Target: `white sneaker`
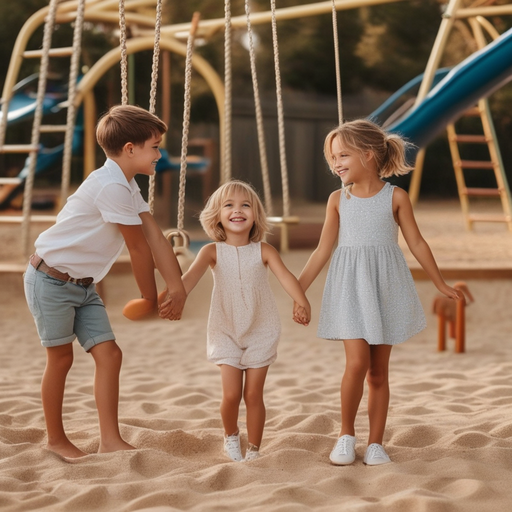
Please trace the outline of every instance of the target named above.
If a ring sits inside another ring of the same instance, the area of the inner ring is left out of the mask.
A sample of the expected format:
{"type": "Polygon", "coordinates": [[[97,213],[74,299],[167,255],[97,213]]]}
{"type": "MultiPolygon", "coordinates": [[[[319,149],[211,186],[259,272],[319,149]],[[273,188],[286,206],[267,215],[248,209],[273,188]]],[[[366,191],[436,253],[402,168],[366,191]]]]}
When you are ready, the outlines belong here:
{"type": "Polygon", "coordinates": [[[224,453],[234,461],[242,461],[243,457],[242,456],[240,445],[240,434],[239,433],[228,436],[224,436],[224,453]]]}
{"type": "Polygon", "coordinates": [[[247,450],[246,453],[244,460],[246,462],[255,460],[259,458],[261,456],[260,455],[259,451],[253,450],[247,450]]]}
{"type": "Polygon", "coordinates": [[[356,437],[349,435],[342,435],[338,440],[335,446],[331,452],[329,457],[331,462],[336,465],[345,465],[352,464],[355,459],[355,453],[356,437]]]}
{"type": "Polygon", "coordinates": [[[379,465],[384,464],[392,462],[381,444],[373,443],[368,446],[363,460],[364,464],[369,465],[379,465]]]}

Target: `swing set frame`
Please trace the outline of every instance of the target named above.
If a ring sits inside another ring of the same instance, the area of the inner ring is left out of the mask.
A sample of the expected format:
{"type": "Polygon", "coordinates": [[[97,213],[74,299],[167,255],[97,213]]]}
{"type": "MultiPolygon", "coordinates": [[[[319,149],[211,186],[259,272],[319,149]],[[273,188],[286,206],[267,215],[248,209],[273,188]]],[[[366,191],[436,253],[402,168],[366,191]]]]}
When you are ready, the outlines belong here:
{"type": "MultiPolygon", "coordinates": [[[[75,111],[83,103],[84,113],[84,175],[95,169],[95,127],[97,115],[93,91],[95,86],[108,70],[119,63],[120,46],[109,51],[92,66],[77,85],[73,102],[75,111]]],[[[463,0],[449,0],[424,75],[417,102],[421,101],[428,91],[455,20],[480,16],[512,14],[512,5],[471,7],[461,7],[463,0]]],[[[251,14],[250,21],[252,25],[271,23],[273,15],[277,21],[295,19],[327,13],[382,4],[401,2],[406,0],[331,0],[304,5],[251,14]]],[[[155,18],[152,11],[160,0],[125,0],[126,22],[134,36],[126,42],[126,55],[152,49],[155,43],[155,18]]],[[[21,29],[14,47],[2,93],[2,111],[7,112],[22,62],[29,52],[25,52],[26,45],[36,29],[44,23],[50,7],[45,7],[32,15],[21,29]]],[[[220,142],[220,165],[223,170],[228,159],[225,148],[230,146],[226,144],[225,107],[226,92],[223,81],[207,61],[194,53],[191,58],[191,65],[205,80],[213,94],[219,114],[220,142]]],[[[84,22],[119,24],[119,0],[85,0],[84,22]]],[[[161,26],[160,31],[159,49],[186,57],[188,48],[180,40],[183,34],[190,34],[192,22],[161,26]]],[[[58,2],[55,23],[68,23],[76,20],[80,0],[58,2]]],[[[225,19],[202,20],[197,27],[196,37],[206,39],[225,27],[225,19]]],[[[230,17],[230,28],[247,28],[246,15],[230,17]]],[[[0,124],[0,152],[4,146],[6,122],[4,118],[0,124]]],[[[341,91],[338,83],[339,109],[340,124],[342,120],[340,95],[341,91]]],[[[274,218],[275,223],[281,218],[274,218]]]]}

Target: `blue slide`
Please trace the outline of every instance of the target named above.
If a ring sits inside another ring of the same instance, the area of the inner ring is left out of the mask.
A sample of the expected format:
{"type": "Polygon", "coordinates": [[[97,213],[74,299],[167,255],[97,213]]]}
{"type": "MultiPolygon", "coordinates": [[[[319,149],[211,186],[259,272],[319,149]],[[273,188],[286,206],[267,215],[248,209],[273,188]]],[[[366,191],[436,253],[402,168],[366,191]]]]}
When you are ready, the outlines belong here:
{"type": "MultiPolygon", "coordinates": [[[[420,148],[426,146],[434,137],[463,112],[476,104],[480,98],[488,96],[512,79],[512,28],[481,50],[475,53],[453,68],[434,86],[426,97],[419,105],[397,121],[391,124],[388,129],[393,132],[402,134],[420,148]]],[[[377,119],[382,118],[383,106],[368,117],[377,119]]]]}
{"type": "MultiPolygon", "coordinates": [[[[36,94],[38,75],[37,73],[29,76],[18,83],[13,89],[14,96],[11,99],[7,116],[8,125],[16,124],[25,120],[33,118],[36,106],[36,94]]],[[[43,116],[50,113],[60,110],[59,104],[66,99],[67,95],[63,86],[58,82],[48,80],[47,92],[44,98],[43,105],[43,116]]],[[[4,113],[0,112],[0,119],[4,113]]]]}
{"type": "MultiPolygon", "coordinates": [[[[33,118],[36,106],[36,97],[34,93],[32,84],[37,85],[38,75],[34,74],[19,82],[13,90],[15,93],[10,102],[7,117],[8,126],[33,118]]],[[[64,150],[64,143],[52,148],[47,148],[40,144],[36,168],[36,175],[53,168],[62,161],[64,150]]],[[[43,116],[60,110],[59,104],[66,99],[67,95],[62,85],[58,82],[49,82],[43,104],[43,116]]],[[[23,180],[17,185],[3,185],[0,203],[0,210],[8,208],[12,200],[23,190],[29,167],[29,159],[27,158],[24,166],[17,176],[23,180]]],[[[73,134],[72,153],[76,154],[82,148],[83,138],[83,114],[81,108],[77,115],[75,130],[73,134]]]]}
{"type": "MultiPolygon", "coordinates": [[[[41,145],[38,154],[35,173],[37,175],[55,167],[61,163],[64,152],[64,143],[52,148],[46,148],[41,145]]],[[[29,170],[29,158],[27,157],[25,164],[21,171],[18,173],[17,177],[23,179],[18,185],[3,185],[4,189],[0,189],[3,193],[0,200],[0,211],[9,207],[11,202],[23,189],[29,170]]],[[[83,141],[83,126],[77,124],[73,133],[72,148],[72,154],[78,153],[82,147],[83,141]]]]}
{"type": "MultiPolygon", "coordinates": [[[[392,95],[378,108],[371,114],[370,118],[375,122],[384,126],[392,124],[393,120],[402,118],[405,112],[409,110],[415,100],[424,76],[424,74],[420,74],[400,88],[392,95]]],[[[452,68],[442,68],[436,71],[431,88],[437,85],[449,73],[452,68]]]]}

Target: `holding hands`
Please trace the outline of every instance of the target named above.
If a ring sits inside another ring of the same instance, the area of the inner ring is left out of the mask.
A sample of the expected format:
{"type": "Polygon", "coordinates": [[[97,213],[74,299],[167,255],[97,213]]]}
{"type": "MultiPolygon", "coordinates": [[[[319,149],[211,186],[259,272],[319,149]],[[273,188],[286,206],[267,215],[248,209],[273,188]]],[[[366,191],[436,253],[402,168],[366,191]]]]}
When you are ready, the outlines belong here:
{"type": "Polygon", "coordinates": [[[309,303],[305,307],[301,305],[294,301],[293,313],[293,317],[292,317],[295,322],[308,327],[310,321],[311,315],[311,311],[309,303]]]}
{"type": "Polygon", "coordinates": [[[166,289],[159,295],[158,302],[158,313],[161,318],[171,320],[180,320],[187,295],[182,292],[170,292],[166,289]]]}

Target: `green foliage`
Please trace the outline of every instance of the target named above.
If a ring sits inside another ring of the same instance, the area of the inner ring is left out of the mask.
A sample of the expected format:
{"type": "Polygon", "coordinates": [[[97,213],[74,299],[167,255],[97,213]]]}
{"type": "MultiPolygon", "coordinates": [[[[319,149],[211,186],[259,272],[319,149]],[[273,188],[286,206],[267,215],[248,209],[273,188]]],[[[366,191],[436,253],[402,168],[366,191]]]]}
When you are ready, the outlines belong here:
{"type": "Polygon", "coordinates": [[[47,0],[17,0],[16,4],[6,1],[0,3],[0,32],[2,36],[0,39],[0,54],[2,57],[0,60],[0,83],[4,83],[11,55],[16,39],[20,30],[27,19],[28,15],[47,5],[47,0]]]}
{"type": "Polygon", "coordinates": [[[437,0],[421,0],[410,2],[401,2],[378,6],[366,10],[367,15],[366,33],[359,50],[365,61],[364,78],[368,85],[391,91],[396,90],[409,80],[423,72],[429,56],[441,21],[441,13],[439,4],[437,0]]]}

